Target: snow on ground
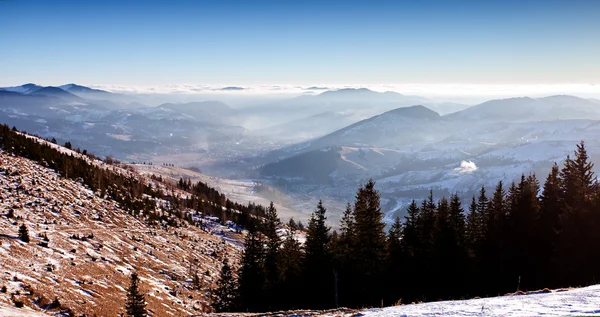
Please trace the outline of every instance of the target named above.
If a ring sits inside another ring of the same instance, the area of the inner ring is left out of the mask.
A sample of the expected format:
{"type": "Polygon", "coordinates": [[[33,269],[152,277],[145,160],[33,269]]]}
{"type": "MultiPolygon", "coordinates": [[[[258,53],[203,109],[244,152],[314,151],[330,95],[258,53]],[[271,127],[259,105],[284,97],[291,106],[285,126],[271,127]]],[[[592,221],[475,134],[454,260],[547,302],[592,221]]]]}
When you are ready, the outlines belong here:
{"type": "Polygon", "coordinates": [[[0,304],[0,316],[5,317],[48,317],[49,315],[41,313],[42,312],[37,312],[28,308],[18,308],[6,306],[5,304],[1,303],[0,304]]]}
{"type": "Polygon", "coordinates": [[[588,287],[547,293],[496,297],[456,301],[447,301],[418,304],[404,305],[379,309],[370,309],[362,312],[363,317],[394,317],[447,316],[505,316],[510,317],[533,316],[600,316],[600,284],[588,287]]]}

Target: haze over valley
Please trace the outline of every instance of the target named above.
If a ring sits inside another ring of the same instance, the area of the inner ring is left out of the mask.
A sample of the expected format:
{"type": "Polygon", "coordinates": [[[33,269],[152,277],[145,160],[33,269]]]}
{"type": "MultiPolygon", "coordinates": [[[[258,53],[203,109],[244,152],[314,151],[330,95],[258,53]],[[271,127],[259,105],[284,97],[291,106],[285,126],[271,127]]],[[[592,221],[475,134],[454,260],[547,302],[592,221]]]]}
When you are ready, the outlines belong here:
{"type": "Polygon", "coordinates": [[[198,171],[205,175],[243,185],[244,189],[223,185],[216,188],[232,194],[238,189],[247,193],[240,201],[257,199],[263,202],[271,200],[290,212],[285,216],[306,219],[318,199],[324,199],[330,206],[334,224],[346,203],[352,200],[352,190],[372,177],[382,194],[382,208],[389,223],[397,216],[403,216],[408,202],[425,198],[431,188],[437,196],[459,193],[466,200],[483,186],[490,189],[500,180],[509,183],[528,173],[546,174],[554,162],[560,162],[578,141],[586,140],[593,158],[600,150],[597,138],[600,120],[600,100],[567,95],[495,99],[472,105],[441,101],[389,91],[380,92],[364,88],[343,88],[331,90],[321,87],[307,87],[304,94],[289,93],[285,95],[255,94],[245,96],[241,87],[223,87],[219,95],[192,95],[115,93],[74,84],[44,87],[34,84],[0,88],[0,120],[31,133],[63,143],[69,140],[75,148],[85,149],[100,156],[110,156],[127,163],[169,164],[198,171]]]}
{"type": "Polygon", "coordinates": [[[358,1],[202,0],[142,1],[0,0],[0,307],[0,317],[55,316],[125,316],[129,317],[196,316],[331,316],[600,316],[600,179],[600,0],[408,1],[358,1]]]}

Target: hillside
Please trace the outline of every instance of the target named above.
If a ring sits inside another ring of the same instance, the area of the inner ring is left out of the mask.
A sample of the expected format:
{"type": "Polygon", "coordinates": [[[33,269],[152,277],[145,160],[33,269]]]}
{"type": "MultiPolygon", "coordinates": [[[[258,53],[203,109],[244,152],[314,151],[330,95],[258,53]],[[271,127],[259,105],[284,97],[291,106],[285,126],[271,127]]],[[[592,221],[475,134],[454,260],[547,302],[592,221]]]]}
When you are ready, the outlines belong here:
{"type": "MultiPolygon", "coordinates": [[[[63,177],[55,171],[32,161],[0,150],[0,211],[0,233],[3,274],[0,283],[7,288],[7,293],[0,293],[0,303],[14,307],[14,301],[22,301],[25,307],[39,311],[47,309],[54,298],[58,299],[63,310],[70,309],[76,314],[108,316],[122,312],[125,294],[131,272],[136,269],[141,278],[142,289],[147,295],[148,308],[155,316],[196,314],[208,310],[209,304],[208,289],[214,286],[222,260],[226,257],[235,264],[240,252],[235,234],[224,240],[221,235],[229,230],[209,220],[193,219],[203,222],[203,229],[177,220],[170,225],[148,221],[144,216],[134,216],[117,202],[89,189],[81,183],[63,177]],[[17,238],[18,227],[22,223],[28,228],[31,242],[25,243],[17,238]],[[195,289],[192,281],[196,271],[199,277],[199,289],[195,289]]],[[[131,172],[96,161],[89,162],[114,173],[131,175],[131,172]]],[[[166,186],[141,176],[134,176],[155,187],[166,186]]],[[[82,155],[54,145],[57,150],[74,155],[82,155]]],[[[156,207],[170,203],[158,199],[156,207]]],[[[176,190],[181,196],[186,193],[176,190]]]]}
{"type": "Polygon", "coordinates": [[[578,119],[600,119],[600,107],[595,101],[578,97],[565,95],[557,95],[540,98],[533,98],[527,97],[493,100],[477,105],[455,113],[447,115],[448,118],[458,120],[508,121],[513,122],[578,119]]]}
{"type": "Polygon", "coordinates": [[[157,176],[176,182],[180,179],[184,179],[189,180],[194,183],[200,181],[215,189],[232,201],[241,204],[253,203],[259,205],[267,206],[271,201],[275,202],[278,214],[283,220],[287,220],[292,217],[305,222],[308,220],[308,214],[300,213],[287,207],[277,202],[285,202],[288,206],[287,197],[262,184],[252,180],[236,180],[214,177],[192,170],[174,166],[139,164],[128,164],[142,175],[148,177],[157,176]]]}

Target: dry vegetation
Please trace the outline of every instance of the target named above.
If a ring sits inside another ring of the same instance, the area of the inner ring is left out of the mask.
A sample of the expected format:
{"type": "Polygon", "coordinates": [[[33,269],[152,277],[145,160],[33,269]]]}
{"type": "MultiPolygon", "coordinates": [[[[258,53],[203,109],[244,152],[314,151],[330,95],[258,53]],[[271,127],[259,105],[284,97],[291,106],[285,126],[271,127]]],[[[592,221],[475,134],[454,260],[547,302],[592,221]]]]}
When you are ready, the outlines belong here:
{"type": "Polygon", "coordinates": [[[0,262],[1,266],[0,287],[6,286],[6,292],[0,294],[0,303],[14,305],[19,302],[32,309],[57,311],[69,308],[77,315],[115,316],[122,311],[130,273],[137,270],[142,282],[142,288],[147,295],[148,308],[153,316],[185,316],[209,311],[210,289],[216,281],[222,260],[226,257],[237,264],[241,250],[217,236],[185,224],[179,228],[151,227],[121,209],[114,201],[100,197],[79,183],[61,177],[53,171],[23,158],[12,156],[0,150],[0,262]],[[28,228],[31,241],[25,244],[17,238],[18,226],[24,223],[28,228]],[[195,271],[199,275],[200,289],[195,289],[192,280],[195,271]]]}

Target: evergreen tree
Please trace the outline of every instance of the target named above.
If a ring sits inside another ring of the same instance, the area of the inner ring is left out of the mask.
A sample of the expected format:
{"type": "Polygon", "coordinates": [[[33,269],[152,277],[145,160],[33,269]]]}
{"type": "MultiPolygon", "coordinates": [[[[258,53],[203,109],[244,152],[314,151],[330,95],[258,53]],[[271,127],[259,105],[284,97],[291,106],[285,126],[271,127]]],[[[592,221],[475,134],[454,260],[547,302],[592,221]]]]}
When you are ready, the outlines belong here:
{"type": "Polygon", "coordinates": [[[398,301],[402,296],[402,291],[401,287],[404,270],[403,261],[404,254],[402,246],[402,235],[403,227],[399,217],[396,217],[394,222],[388,231],[387,242],[387,263],[386,274],[389,278],[385,286],[388,289],[383,292],[387,295],[386,301],[392,303],[398,301]]]}
{"type": "MultiPolygon", "coordinates": [[[[564,208],[561,198],[560,186],[561,182],[559,174],[559,166],[555,163],[545,181],[540,200],[540,212],[536,220],[536,225],[535,229],[537,238],[538,253],[539,257],[537,258],[538,262],[535,266],[539,268],[539,275],[549,277],[554,276],[558,276],[559,272],[554,271],[559,262],[557,257],[560,229],[560,219],[561,213],[564,208]]],[[[550,283],[544,287],[553,287],[558,286],[556,279],[549,278],[550,283]]]]}
{"type": "Polygon", "coordinates": [[[334,273],[338,275],[338,295],[339,303],[343,306],[351,306],[353,303],[353,291],[356,281],[352,278],[355,267],[355,261],[353,260],[356,237],[354,216],[352,207],[350,203],[348,203],[342,217],[340,224],[340,232],[338,237],[335,241],[333,253],[334,267],[334,273]]]}
{"type": "Polygon", "coordinates": [[[517,187],[518,191],[517,204],[517,208],[510,211],[509,218],[510,220],[509,227],[510,238],[509,242],[510,254],[507,256],[515,263],[521,264],[512,266],[512,282],[520,280],[520,286],[524,289],[533,289],[537,284],[534,271],[536,269],[534,261],[536,249],[535,244],[535,220],[539,212],[539,202],[537,196],[539,189],[539,183],[534,175],[526,177],[523,175],[517,187]]]}
{"type": "Polygon", "coordinates": [[[495,289],[498,284],[506,282],[506,277],[502,269],[511,265],[504,253],[505,249],[507,228],[506,227],[506,212],[505,199],[506,193],[504,189],[503,182],[499,181],[490,200],[485,222],[486,227],[481,260],[484,270],[484,274],[494,281],[492,283],[495,289]]]}
{"type": "Polygon", "coordinates": [[[139,279],[137,273],[131,273],[130,285],[127,291],[127,298],[125,308],[127,316],[136,317],[143,317],[147,316],[145,298],[144,294],[140,291],[138,283],[139,283],[139,279]]]}
{"type": "Polygon", "coordinates": [[[19,228],[18,235],[19,239],[24,242],[27,243],[29,243],[30,239],[28,229],[25,224],[21,224],[19,228]]]}
{"type": "Polygon", "coordinates": [[[448,295],[455,298],[465,293],[466,282],[467,258],[465,248],[465,218],[461,200],[457,194],[453,194],[450,199],[449,222],[449,228],[450,230],[448,240],[449,250],[449,254],[446,266],[448,278],[447,279],[447,285],[451,285],[448,295]]]}
{"type": "Polygon", "coordinates": [[[218,279],[217,283],[217,287],[214,293],[215,297],[214,301],[212,305],[216,312],[229,312],[234,310],[237,298],[237,289],[236,280],[234,279],[232,270],[229,264],[228,259],[225,259],[221,268],[219,281],[218,279]]]}
{"type": "Polygon", "coordinates": [[[333,293],[332,286],[334,284],[330,250],[329,251],[330,241],[329,228],[326,224],[326,209],[323,205],[322,201],[319,201],[315,210],[312,214],[308,224],[305,246],[305,260],[304,265],[307,283],[313,291],[309,291],[309,307],[326,308],[332,306],[333,293]]]}
{"type": "Polygon", "coordinates": [[[384,231],[385,225],[382,220],[383,216],[380,207],[380,197],[378,192],[374,189],[375,183],[370,179],[365,186],[360,188],[357,193],[354,207],[354,211],[356,238],[356,245],[353,251],[355,252],[354,259],[356,262],[356,280],[358,284],[357,293],[359,297],[364,299],[364,303],[368,305],[374,305],[381,304],[382,297],[377,290],[382,281],[386,254],[386,236],[384,231]]]}
{"type": "Polygon", "coordinates": [[[279,302],[279,297],[283,295],[278,291],[280,274],[279,269],[279,253],[282,242],[277,232],[277,228],[281,225],[280,219],[278,217],[276,208],[274,206],[273,202],[271,202],[265,213],[263,230],[267,240],[267,246],[264,265],[266,281],[265,288],[266,295],[272,299],[267,302],[268,307],[266,308],[269,310],[276,309],[279,302]]]}
{"type": "Polygon", "coordinates": [[[280,280],[280,291],[283,296],[281,296],[281,306],[287,309],[294,309],[299,308],[302,303],[301,298],[306,297],[306,293],[302,292],[302,286],[306,281],[302,280],[302,275],[303,269],[302,264],[304,260],[304,254],[300,243],[295,237],[295,230],[289,230],[284,240],[280,253],[280,268],[279,270],[281,275],[280,280]]]}
{"type": "Polygon", "coordinates": [[[583,141],[577,147],[574,160],[568,156],[560,173],[561,185],[561,200],[563,204],[563,209],[560,214],[561,230],[559,242],[559,253],[560,263],[559,267],[563,267],[561,284],[568,282],[578,285],[583,285],[595,279],[597,271],[595,265],[590,264],[600,259],[600,251],[598,247],[591,250],[580,247],[572,247],[588,245],[589,241],[593,241],[600,238],[596,225],[600,224],[599,214],[591,212],[599,206],[594,206],[594,188],[596,181],[593,171],[593,164],[588,161],[588,156],[583,141]]]}
{"type": "Polygon", "coordinates": [[[417,296],[420,296],[424,288],[418,276],[421,269],[420,264],[420,255],[422,254],[419,236],[419,230],[418,225],[421,221],[420,209],[414,199],[408,207],[403,227],[402,238],[401,242],[403,253],[403,257],[405,261],[404,266],[406,271],[412,273],[406,275],[404,279],[404,285],[405,285],[402,297],[406,300],[410,301],[415,300],[417,296]]]}
{"type": "Polygon", "coordinates": [[[241,264],[238,275],[239,277],[239,292],[242,307],[249,311],[258,311],[265,308],[265,298],[263,294],[265,289],[265,280],[266,280],[264,267],[265,257],[265,252],[264,248],[265,242],[262,234],[256,231],[250,231],[245,239],[244,248],[241,264]]]}

